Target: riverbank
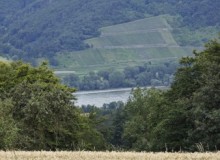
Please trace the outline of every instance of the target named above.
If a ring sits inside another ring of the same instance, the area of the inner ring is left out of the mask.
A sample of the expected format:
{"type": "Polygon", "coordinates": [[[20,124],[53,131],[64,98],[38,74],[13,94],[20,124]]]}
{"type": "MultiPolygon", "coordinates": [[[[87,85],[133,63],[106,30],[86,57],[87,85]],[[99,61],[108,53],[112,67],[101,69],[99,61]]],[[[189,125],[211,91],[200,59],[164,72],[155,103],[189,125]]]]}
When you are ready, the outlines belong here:
{"type": "MultiPolygon", "coordinates": [[[[76,96],[77,100],[76,105],[80,106],[85,105],[94,105],[97,107],[101,107],[104,105],[102,104],[107,104],[113,102],[121,101],[125,103],[126,103],[128,99],[131,94],[132,89],[136,89],[134,88],[121,88],[117,89],[100,90],[90,91],[81,91],[74,93],[72,93],[76,96]]],[[[165,86],[158,86],[154,88],[162,89],[166,89],[169,87],[165,86]]],[[[143,90],[144,88],[148,89],[152,88],[152,86],[148,86],[146,87],[141,87],[143,90]]]]}

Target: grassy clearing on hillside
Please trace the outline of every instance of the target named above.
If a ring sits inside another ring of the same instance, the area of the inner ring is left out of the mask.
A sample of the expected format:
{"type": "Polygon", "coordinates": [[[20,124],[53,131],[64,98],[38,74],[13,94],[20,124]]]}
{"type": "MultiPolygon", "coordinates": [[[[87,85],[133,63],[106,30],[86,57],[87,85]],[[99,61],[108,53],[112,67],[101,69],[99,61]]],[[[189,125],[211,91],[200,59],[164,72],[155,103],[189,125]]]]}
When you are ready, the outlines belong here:
{"type": "Polygon", "coordinates": [[[220,152],[214,153],[147,153],[143,152],[139,153],[131,152],[43,152],[45,151],[39,152],[2,152],[4,151],[0,152],[0,160],[30,160],[28,159],[35,160],[43,160],[41,159],[48,160],[99,160],[220,160],[220,152]]]}
{"type": "Polygon", "coordinates": [[[184,56],[188,55],[192,55],[193,47],[182,47],[178,46],[171,33],[172,29],[167,22],[165,16],[157,16],[155,17],[147,18],[135,21],[112,26],[101,28],[101,36],[99,37],[86,40],[86,44],[87,43],[93,47],[84,51],[62,53],[57,55],[57,59],[60,65],[58,67],[59,69],[64,70],[71,70],[76,71],[77,74],[84,74],[90,71],[94,71],[110,69],[114,68],[115,69],[120,70],[128,66],[138,66],[150,61],[158,61],[163,62],[169,60],[178,59],[184,56]]]}
{"type": "Polygon", "coordinates": [[[59,67],[65,69],[67,66],[69,70],[73,70],[81,74],[84,73],[91,71],[108,69],[115,68],[118,70],[122,69],[128,66],[134,66],[141,65],[150,61],[153,62],[162,62],[170,60],[178,60],[180,57],[188,55],[192,55],[193,48],[188,47],[190,48],[169,47],[171,48],[165,47],[160,47],[156,48],[131,48],[125,49],[127,48],[103,49],[98,49],[92,50],[94,49],[83,51],[75,52],[71,54],[70,53],[57,55],[60,62],[65,62],[63,66],[59,67]]]}
{"type": "Polygon", "coordinates": [[[143,45],[162,44],[166,44],[166,42],[162,36],[162,34],[158,32],[150,32],[148,33],[135,33],[121,34],[108,36],[97,38],[91,39],[87,41],[86,42],[96,48],[102,47],[115,46],[122,46],[120,47],[131,45],[143,45]]]}
{"type": "Polygon", "coordinates": [[[119,46],[123,47],[129,45],[159,45],[163,44],[172,45],[177,45],[175,41],[172,37],[171,31],[170,33],[171,28],[168,24],[163,16],[159,16],[155,17],[147,18],[131,22],[121,24],[107,27],[100,29],[101,33],[100,37],[90,39],[85,42],[91,45],[95,48],[105,47],[112,46],[119,46]]]}
{"type": "Polygon", "coordinates": [[[151,30],[165,28],[171,29],[171,28],[166,21],[163,16],[155,16],[157,17],[152,17],[138,20],[126,23],[116,25],[112,26],[106,27],[101,28],[100,30],[102,33],[102,35],[118,33],[129,32],[139,30],[151,30]]]}

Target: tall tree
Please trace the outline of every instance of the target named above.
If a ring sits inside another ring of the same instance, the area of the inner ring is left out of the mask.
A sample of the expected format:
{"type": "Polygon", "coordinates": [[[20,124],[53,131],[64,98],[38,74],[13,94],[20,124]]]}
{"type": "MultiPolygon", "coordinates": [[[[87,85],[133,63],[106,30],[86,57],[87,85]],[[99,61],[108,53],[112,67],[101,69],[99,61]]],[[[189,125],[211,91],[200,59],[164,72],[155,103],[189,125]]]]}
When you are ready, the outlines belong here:
{"type": "MultiPolygon", "coordinates": [[[[182,67],[177,71],[175,79],[170,91],[168,91],[167,96],[174,106],[170,108],[170,114],[167,115],[174,117],[174,120],[170,119],[170,124],[166,127],[171,129],[168,133],[177,133],[172,137],[176,137],[181,134],[180,132],[184,133],[181,141],[185,140],[184,145],[190,150],[196,150],[196,143],[200,143],[203,144],[205,149],[209,150],[213,150],[220,147],[219,126],[219,103],[220,95],[219,90],[220,84],[219,80],[220,78],[219,74],[220,64],[220,44],[218,40],[214,40],[206,44],[204,51],[199,52],[195,52],[195,57],[187,58],[183,58],[181,61],[182,67]],[[182,120],[172,129],[172,123],[175,119],[182,120]],[[179,115],[175,115],[171,112],[178,108],[179,111],[184,111],[179,115]],[[180,125],[182,129],[177,130],[180,125]],[[187,124],[185,128],[183,124],[187,124]]],[[[183,144],[182,142],[177,145],[183,144]]]]}
{"type": "Polygon", "coordinates": [[[0,122],[0,128],[5,130],[0,131],[2,148],[5,147],[16,148],[24,150],[72,150],[81,148],[84,149],[92,149],[99,145],[94,139],[85,139],[85,132],[88,136],[92,136],[93,132],[97,134],[97,141],[102,138],[99,132],[92,128],[93,127],[88,120],[88,118],[82,115],[74,105],[74,97],[72,93],[76,90],[62,85],[54,75],[52,70],[47,67],[47,63],[43,63],[38,67],[35,68],[27,64],[20,62],[4,63],[0,62],[1,67],[0,70],[0,90],[2,91],[0,97],[0,113],[1,115],[5,114],[0,122]],[[11,134],[5,134],[9,132],[11,134]]]}
{"type": "Polygon", "coordinates": [[[7,99],[3,100],[0,99],[0,134],[0,148],[3,149],[7,150],[8,149],[14,149],[15,144],[18,137],[17,135],[18,131],[18,126],[17,126],[15,121],[13,118],[12,112],[13,106],[11,99],[7,99]]]}

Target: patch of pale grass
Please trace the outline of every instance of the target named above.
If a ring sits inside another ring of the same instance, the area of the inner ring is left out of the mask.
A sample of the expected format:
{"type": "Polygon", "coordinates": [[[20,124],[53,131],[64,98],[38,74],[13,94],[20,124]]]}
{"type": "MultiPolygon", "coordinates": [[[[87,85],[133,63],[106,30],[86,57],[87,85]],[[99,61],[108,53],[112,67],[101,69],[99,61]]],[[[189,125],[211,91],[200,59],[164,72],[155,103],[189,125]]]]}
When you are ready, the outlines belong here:
{"type": "Polygon", "coordinates": [[[134,152],[86,152],[82,151],[78,152],[44,152],[46,151],[38,152],[31,152],[17,151],[15,152],[11,151],[3,152],[5,151],[0,151],[0,160],[220,160],[220,152],[214,153],[152,153],[142,152],[138,153],[134,152]]]}

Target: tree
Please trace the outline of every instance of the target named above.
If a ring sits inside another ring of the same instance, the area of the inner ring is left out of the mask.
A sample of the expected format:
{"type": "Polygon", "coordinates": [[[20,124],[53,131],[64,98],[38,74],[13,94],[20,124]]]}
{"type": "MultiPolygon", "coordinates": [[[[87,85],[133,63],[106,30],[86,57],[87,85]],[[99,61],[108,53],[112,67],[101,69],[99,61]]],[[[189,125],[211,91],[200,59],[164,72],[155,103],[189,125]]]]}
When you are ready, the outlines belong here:
{"type": "MultiPolygon", "coordinates": [[[[167,128],[170,128],[169,134],[171,135],[167,137],[178,137],[181,133],[185,133],[177,139],[180,139],[182,137],[183,140],[178,142],[175,146],[180,145],[184,145],[187,150],[196,150],[196,143],[201,143],[204,145],[204,149],[209,150],[214,150],[220,147],[220,142],[219,132],[220,128],[219,123],[220,123],[219,110],[219,96],[220,98],[219,90],[220,84],[219,80],[220,78],[219,74],[220,64],[220,44],[218,40],[214,40],[209,42],[206,46],[205,50],[200,52],[194,52],[195,57],[188,58],[184,58],[180,61],[183,66],[177,71],[174,82],[170,89],[167,93],[167,97],[170,102],[175,105],[169,109],[168,116],[174,117],[168,121],[167,128]],[[179,113],[174,116],[173,112],[177,109],[179,113]],[[174,127],[172,130],[172,122],[176,122],[174,127]],[[188,124],[186,126],[182,124],[188,124]],[[185,143],[182,143],[184,139],[185,143]],[[173,135],[170,133],[175,133],[173,135]]],[[[177,141],[175,139],[169,142],[173,143],[177,141]]]]}
{"type": "Polygon", "coordinates": [[[139,89],[133,91],[132,97],[129,100],[126,106],[125,107],[125,118],[123,138],[125,147],[128,149],[137,150],[139,151],[146,150],[150,151],[155,150],[161,147],[157,146],[159,144],[157,140],[158,138],[155,133],[156,133],[159,128],[159,125],[162,120],[166,118],[164,116],[165,106],[163,97],[163,93],[162,91],[153,89],[149,90],[143,90],[139,88],[139,89]]]}
{"type": "Polygon", "coordinates": [[[0,135],[0,148],[6,150],[10,149],[14,149],[14,147],[16,143],[18,136],[18,127],[14,119],[13,118],[12,112],[13,106],[11,99],[7,99],[3,100],[0,99],[0,135]]]}
{"type": "Polygon", "coordinates": [[[204,150],[212,151],[218,149],[220,146],[220,114],[219,110],[220,98],[220,76],[219,72],[220,68],[220,44],[219,40],[213,40],[208,43],[204,51],[198,52],[194,52],[195,56],[182,58],[180,62],[181,66],[177,71],[174,81],[169,90],[164,92],[154,91],[142,91],[139,89],[135,91],[125,107],[125,120],[123,137],[124,139],[124,144],[127,149],[143,150],[160,151],[164,150],[169,151],[177,151],[181,150],[190,151],[194,151],[198,150],[196,143],[203,146],[204,150]]]}
{"type": "Polygon", "coordinates": [[[13,116],[16,121],[19,122],[20,131],[19,132],[19,149],[38,150],[42,149],[46,150],[67,149],[72,149],[76,148],[78,141],[79,136],[78,134],[82,131],[82,127],[80,127],[81,120],[78,112],[71,103],[72,99],[70,95],[68,96],[66,91],[51,85],[36,82],[32,84],[27,83],[23,82],[15,87],[12,91],[13,92],[12,99],[14,101],[13,116]]]}
{"type": "Polygon", "coordinates": [[[109,76],[109,83],[112,88],[123,87],[123,82],[125,78],[125,75],[122,73],[118,71],[116,71],[112,72],[109,76]]]}
{"type": "Polygon", "coordinates": [[[194,129],[189,133],[192,135],[192,139],[197,143],[202,143],[205,147],[206,150],[215,150],[220,147],[220,133],[219,135],[220,129],[220,111],[219,113],[220,105],[219,107],[220,101],[220,95],[219,91],[220,87],[220,76],[219,72],[220,68],[220,42],[216,40],[213,40],[206,45],[206,49],[198,54],[197,63],[201,66],[202,70],[201,78],[199,82],[200,82],[201,86],[194,93],[192,97],[192,103],[193,107],[192,110],[194,125],[194,129]]]}
{"type": "Polygon", "coordinates": [[[112,125],[113,125],[113,133],[111,143],[116,147],[122,148],[124,143],[123,138],[123,132],[124,132],[123,128],[125,121],[124,104],[122,103],[118,106],[120,107],[115,108],[116,112],[115,112],[112,125]]]}
{"type": "Polygon", "coordinates": [[[25,150],[72,150],[84,147],[84,149],[92,149],[101,144],[91,139],[85,139],[85,132],[89,137],[95,132],[97,140],[100,139],[101,135],[98,131],[92,128],[92,126],[87,117],[82,116],[78,109],[74,105],[74,97],[72,93],[76,89],[69,88],[61,84],[58,79],[54,75],[52,71],[47,67],[47,63],[43,63],[38,67],[35,68],[27,64],[20,62],[13,62],[9,63],[0,63],[1,66],[0,71],[0,88],[1,92],[0,103],[0,114],[4,115],[0,121],[1,132],[0,137],[2,148],[15,148],[25,150]]]}
{"type": "Polygon", "coordinates": [[[71,74],[66,76],[63,78],[64,85],[65,84],[71,87],[78,88],[80,87],[80,81],[79,76],[78,76],[75,74],[71,74]]]}

